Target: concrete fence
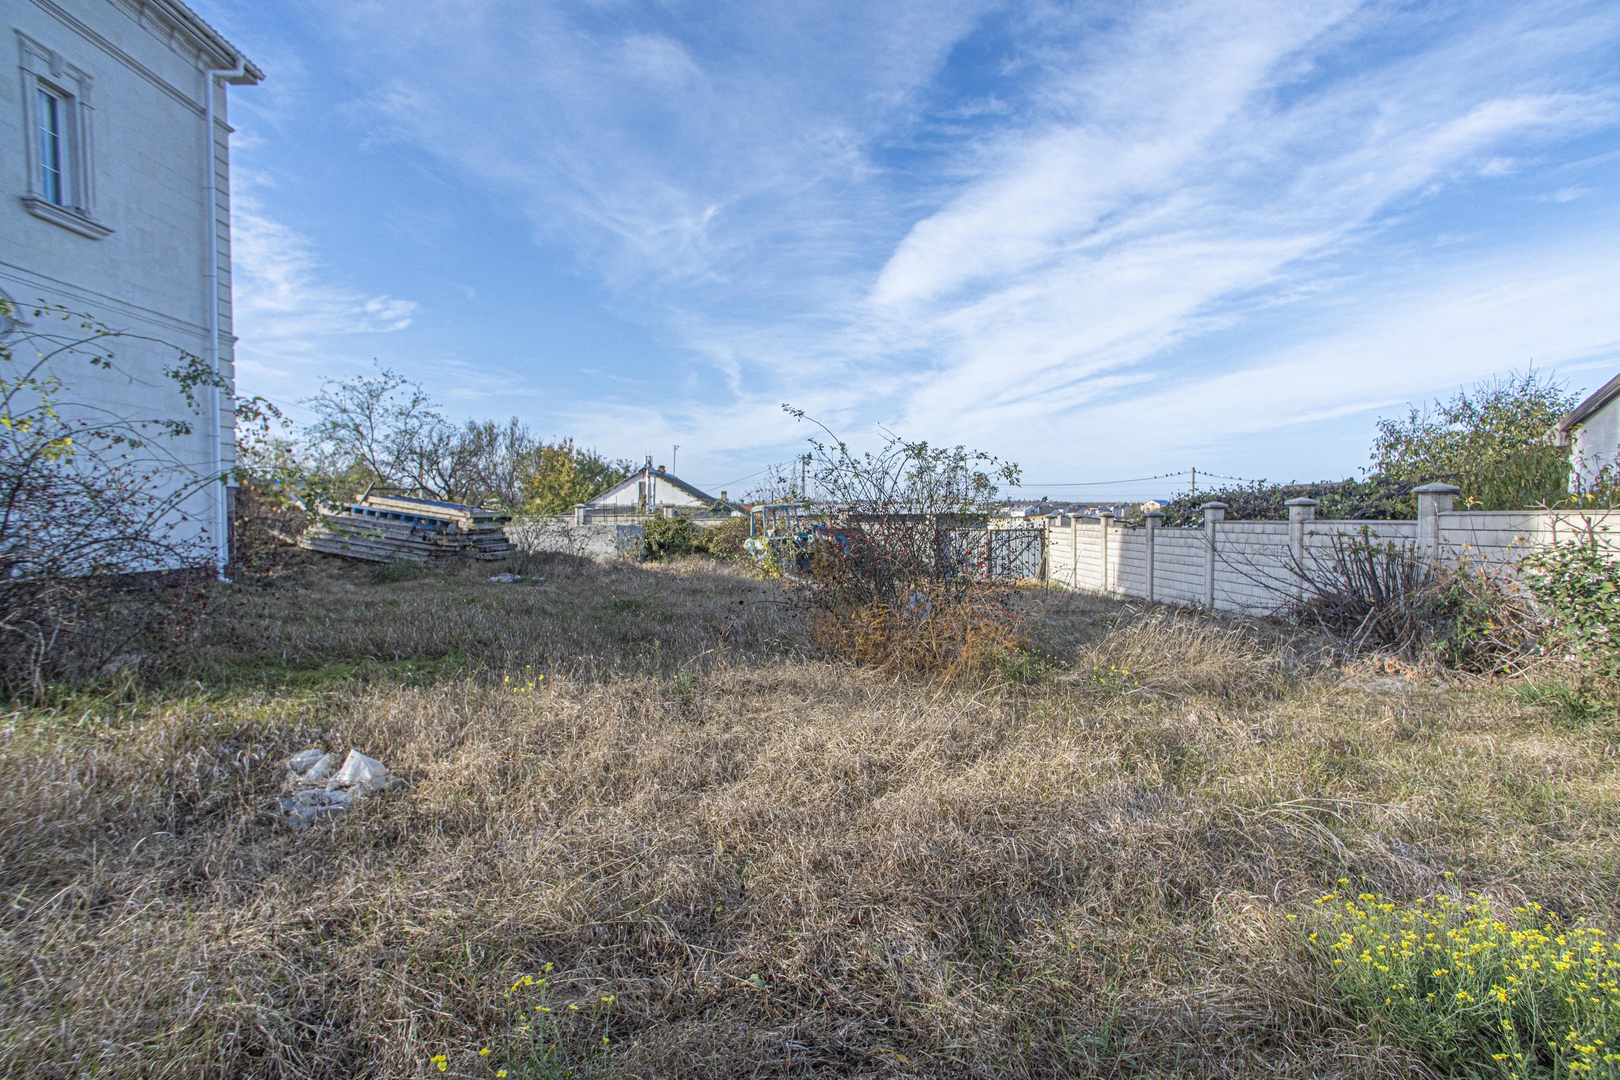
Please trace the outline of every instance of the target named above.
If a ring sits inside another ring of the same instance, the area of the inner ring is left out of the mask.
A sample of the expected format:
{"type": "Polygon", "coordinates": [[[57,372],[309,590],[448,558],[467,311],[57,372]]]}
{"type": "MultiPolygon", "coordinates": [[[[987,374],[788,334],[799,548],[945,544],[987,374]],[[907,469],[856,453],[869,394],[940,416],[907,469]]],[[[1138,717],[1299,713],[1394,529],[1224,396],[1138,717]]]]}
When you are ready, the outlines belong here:
{"type": "Polygon", "coordinates": [[[1284,606],[1303,586],[1298,568],[1326,567],[1339,537],[1392,543],[1423,557],[1454,563],[1462,560],[1511,569],[1532,549],[1590,534],[1602,546],[1620,558],[1620,535],[1610,533],[1610,523],[1620,527],[1620,512],[1548,511],[1485,512],[1453,509],[1457,487],[1435,483],[1417,489],[1417,520],[1317,520],[1315,499],[1290,500],[1288,521],[1226,521],[1224,503],[1205,503],[1202,528],[1163,528],[1161,514],[1149,514],[1143,526],[1117,524],[1112,516],[1049,519],[1047,530],[1047,576],[1050,583],[1071,589],[1248,614],[1267,614],[1284,606]]]}

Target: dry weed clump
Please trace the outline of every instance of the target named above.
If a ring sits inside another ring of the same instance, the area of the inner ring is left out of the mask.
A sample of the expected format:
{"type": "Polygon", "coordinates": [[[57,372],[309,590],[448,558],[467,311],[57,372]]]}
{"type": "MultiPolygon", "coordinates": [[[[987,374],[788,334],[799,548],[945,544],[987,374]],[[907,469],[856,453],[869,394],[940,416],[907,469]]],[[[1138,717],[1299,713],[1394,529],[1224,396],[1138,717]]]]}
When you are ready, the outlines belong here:
{"type": "Polygon", "coordinates": [[[884,672],[934,675],[947,682],[963,678],[981,677],[994,670],[1020,645],[1019,620],[1003,591],[974,594],[920,588],[912,592],[903,607],[876,600],[857,606],[811,606],[808,615],[808,638],[824,655],[849,659],[884,672]]]}
{"type": "Polygon", "coordinates": [[[1084,679],[924,681],[814,658],[777,586],[726,568],[679,563],[652,569],[559,564],[535,587],[439,576],[378,586],[351,572],[243,596],[240,616],[204,644],[189,684],[69,698],[5,717],[0,763],[0,1073],[36,1076],[366,1077],[599,1075],[604,1076],[1410,1076],[1419,1062],[1358,1024],[1286,919],[1343,876],[1394,898],[1433,894],[1451,869],[1471,888],[1611,921],[1620,887],[1620,771],[1612,720],[1570,727],[1497,690],[1358,685],[1300,663],[1270,633],[1087,602],[1030,602],[1032,634],[1077,644],[1076,673],[1103,662],[1129,669],[1149,692],[1101,695],[1084,679]],[[412,783],[346,816],[295,834],[264,811],[287,753],[311,744],[365,749],[412,783]]]}

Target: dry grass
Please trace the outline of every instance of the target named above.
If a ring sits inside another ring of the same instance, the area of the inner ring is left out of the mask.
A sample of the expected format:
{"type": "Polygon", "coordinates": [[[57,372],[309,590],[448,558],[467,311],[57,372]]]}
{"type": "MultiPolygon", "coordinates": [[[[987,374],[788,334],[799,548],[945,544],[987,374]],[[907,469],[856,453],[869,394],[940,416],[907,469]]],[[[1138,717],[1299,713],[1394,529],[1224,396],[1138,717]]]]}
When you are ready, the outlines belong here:
{"type": "Polygon", "coordinates": [[[613,1049],[589,1055],[584,1030],[564,1048],[588,1071],[625,1077],[1182,1075],[1408,1076],[1421,1067],[1344,1018],[1284,919],[1343,876],[1399,898],[1439,888],[1446,869],[1468,886],[1612,921],[1620,891],[1615,719],[1570,722],[1484,682],[1448,687],[1333,667],[1274,627],[1218,623],[1053,594],[1026,597],[1041,649],[1064,662],[1036,684],[927,682],[813,660],[778,586],[708,563],[608,568],[554,559],[539,586],[491,585],[472,575],[373,586],[363,571],[309,570],[299,586],[235,592],[209,637],[163,690],[125,686],[10,715],[0,756],[0,1072],[34,1076],[425,1077],[441,1052],[452,1075],[493,1076],[474,1051],[511,1031],[504,988],[550,961],[558,1006],[613,995],[613,1049]],[[263,812],[286,754],[313,742],[367,750],[413,781],[341,821],[293,834],[263,812]]]}

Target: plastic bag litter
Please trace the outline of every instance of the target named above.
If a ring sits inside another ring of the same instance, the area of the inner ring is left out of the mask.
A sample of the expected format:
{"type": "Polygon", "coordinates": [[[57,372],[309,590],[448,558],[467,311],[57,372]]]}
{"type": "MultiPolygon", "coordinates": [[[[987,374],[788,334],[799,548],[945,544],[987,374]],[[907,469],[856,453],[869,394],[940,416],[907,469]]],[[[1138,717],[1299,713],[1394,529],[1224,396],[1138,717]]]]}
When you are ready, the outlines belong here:
{"type": "Polygon", "coordinates": [[[347,811],[362,797],[402,787],[407,781],[390,773],[382,762],[352,748],[339,769],[337,756],[316,746],[291,755],[287,762],[289,794],[278,799],[273,808],[290,827],[302,828],[328,817],[347,811]]]}
{"type": "Polygon", "coordinates": [[[338,787],[358,787],[367,792],[388,790],[403,782],[398,778],[393,776],[383,763],[356,750],[351,749],[341,768],[327,784],[329,791],[338,787]]]}

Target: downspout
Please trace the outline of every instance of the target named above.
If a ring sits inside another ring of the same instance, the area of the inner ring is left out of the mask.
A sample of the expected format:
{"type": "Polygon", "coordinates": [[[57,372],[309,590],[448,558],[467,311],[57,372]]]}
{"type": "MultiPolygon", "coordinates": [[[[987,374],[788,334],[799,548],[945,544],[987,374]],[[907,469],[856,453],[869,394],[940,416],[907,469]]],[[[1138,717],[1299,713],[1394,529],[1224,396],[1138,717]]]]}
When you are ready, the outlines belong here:
{"type": "Polygon", "coordinates": [[[223,468],[223,397],[218,300],[219,278],[217,177],[217,137],[215,119],[215,83],[222,78],[235,78],[246,74],[245,56],[234,68],[205,70],[205,158],[208,223],[208,293],[205,306],[208,314],[209,360],[215,379],[213,390],[213,476],[219,485],[215,493],[216,560],[219,580],[226,581],[230,555],[226,481],[223,468]]]}

